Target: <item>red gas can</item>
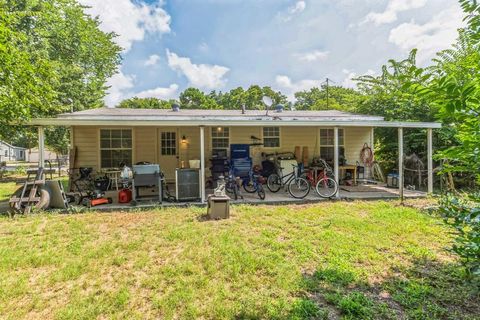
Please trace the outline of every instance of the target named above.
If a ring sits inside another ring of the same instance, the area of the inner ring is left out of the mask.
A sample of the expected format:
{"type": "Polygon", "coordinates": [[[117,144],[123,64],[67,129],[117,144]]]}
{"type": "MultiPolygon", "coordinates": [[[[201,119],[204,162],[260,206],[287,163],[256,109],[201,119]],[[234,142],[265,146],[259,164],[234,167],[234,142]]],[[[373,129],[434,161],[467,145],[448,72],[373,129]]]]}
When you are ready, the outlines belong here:
{"type": "Polygon", "coordinates": [[[129,189],[122,189],[118,194],[118,202],[121,203],[129,203],[132,199],[132,191],[129,189]]]}

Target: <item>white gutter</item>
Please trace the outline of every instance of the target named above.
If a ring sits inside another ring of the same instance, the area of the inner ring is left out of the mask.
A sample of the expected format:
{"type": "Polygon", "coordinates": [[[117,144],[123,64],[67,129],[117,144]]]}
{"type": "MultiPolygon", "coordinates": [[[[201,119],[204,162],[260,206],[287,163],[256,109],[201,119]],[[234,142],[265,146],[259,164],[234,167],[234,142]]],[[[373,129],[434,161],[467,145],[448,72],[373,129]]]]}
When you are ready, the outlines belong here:
{"type": "Polygon", "coordinates": [[[392,127],[397,128],[401,127],[406,128],[428,128],[437,129],[442,127],[441,123],[431,122],[413,122],[391,121],[365,120],[332,119],[318,120],[286,120],[266,119],[254,120],[250,119],[238,120],[230,120],[226,119],[218,120],[170,120],[166,119],[160,120],[151,120],[143,118],[143,120],[121,119],[87,119],[40,118],[33,119],[25,125],[40,126],[177,126],[228,126],[250,126],[254,125],[263,126],[321,126],[330,127],[334,126],[351,127],[392,127]]]}

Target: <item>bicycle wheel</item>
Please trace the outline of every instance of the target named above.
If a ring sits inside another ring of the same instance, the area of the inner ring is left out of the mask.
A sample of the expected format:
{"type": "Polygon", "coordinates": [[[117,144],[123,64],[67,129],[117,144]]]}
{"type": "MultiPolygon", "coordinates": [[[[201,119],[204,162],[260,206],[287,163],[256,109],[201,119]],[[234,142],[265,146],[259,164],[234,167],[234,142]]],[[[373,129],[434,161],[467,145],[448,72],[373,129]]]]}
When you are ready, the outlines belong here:
{"type": "Polygon", "coordinates": [[[257,193],[260,199],[263,200],[265,199],[265,191],[262,185],[260,184],[258,184],[257,187],[257,193]]]}
{"type": "Polygon", "coordinates": [[[269,176],[267,180],[267,188],[272,192],[278,192],[281,188],[282,184],[281,183],[281,179],[278,174],[276,174],[274,173],[269,176]]]}
{"type": "Polygon", "coordinates": [[[298,199],[302,199],[306,197],[310,191],[310,184],[306,179],[299,177],[300,178],[292,179],[290,182],[288,186],[288,190],[291,196],[298,199]]]}
{"type": "Polygon", "coordinates": [[[249,178],[248,181],[246,180],[242,183],[243,185],[243,189],[248,193],[254,193],[256,190],[255,185],[253,181],[253,179],[249,178]]]}
{"type": "Polygon", "coordinates": [[[234,200],[238,200],[238,185],[237,187],[236,182],[228,182],[225,186],[225,188],[226,192],[233,195],[234,199],[234,200]]]}
{"type": "Polygon", "coordinates": [[[334,179],[328,177],[322,178],[324,179],[319,180],[315,187],[317,194],[321,197],[325,198],[329,198],[333,196],[337,193],[338,187],[338,185],[334,179]]]}

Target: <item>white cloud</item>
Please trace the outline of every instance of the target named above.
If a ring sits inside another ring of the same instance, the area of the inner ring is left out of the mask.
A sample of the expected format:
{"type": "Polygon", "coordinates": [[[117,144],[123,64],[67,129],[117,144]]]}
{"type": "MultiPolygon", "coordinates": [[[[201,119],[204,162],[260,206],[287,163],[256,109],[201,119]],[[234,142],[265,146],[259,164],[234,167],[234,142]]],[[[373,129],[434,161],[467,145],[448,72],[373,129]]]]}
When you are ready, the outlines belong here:
{"type": "Polygon", "coordinates": [[[152,54],[154,55],[150,55],[149,57],[144,63],[145,66],[151,66],[155,65],[159,62],[160,58],[160,56],[156,54],[152,54]]]}
{"type": "Polygon", "coordinates": [[[107,86],[111,87],[107,91],[107,95],[105,99],[105,102],[108,107],[113,107],[125,98],[125,93],[129,90],[134,87],[134,83],[135,77],[131,75],[126,75],[120,70],[116,74],[111,77],[107,82],[107,86]]]}
{"type": "Polygon", "coordinates": [[[282,12],[278,14],[278,17],[281,21],[286,22],[290,21],[293,17],[293,16],[302,12],[306,9],[306,2],[304,1],[297,1],[295,4],[287,8],[286,12],[282,12]]]}
{"type": "Polygon", "coordinates": [[[380,25],[395,22],[398,18],[398,13],[400,12],[423,7],[427,2],[427,0],[390,0],[384,12],[371,12],[367,14],[367,15],[361,23],[362,24],[370,22],[373,22],[376,26],[380,25]]]}
{"type": "Polygon", "coordinates": [[[136,96],[140,98],[153,97],[166,100],[176,98],[179,87],[177,84],[172,84],[168,87],[159,87],[152,89],[142,91],[137,93],[133,90],[136,78],[135,75],[126,75],[120,70],[108,80],[107,85],[110,87],[107,91],[107,95],[105,99],[105,102],[108,107],[114,107],[123,100],[136,96]]]}
{"type": "MultiPolygon", "coordinates": [[[[361,76],[352,70],[344,69],[342,71],[346,76],[341,85],[344,87],[349,88],[356,88],[357,86],[356,82],[353,79],[358,77],[361,76]]],[[[372,76],[376,74],[376,72],[370,69],[369,69],[362,75],[370,75],[372,76]]]]}
{"type": "Polygon", "coordinates": [[[129,51],[134,41],[140,41],[144,39],[146,33],[154,33],[161,34],[170,32],[170,28],[171,16],[161,7],[162,2],[158,1],[150,5],[130,0],[80,0],[81,4],[91,7],[86,9],[87,13],[93,16],[99,16],[101,23],[100,28],[106,32],[114,32],[119,35],[115,40],[125,51],[129,51]]]}
{"type": "Polygon", "coordinates": [[[301,61],[311,62],[318,61],[322,61],[327,59],[330,52],[326,51],[314,50],[314,51],[298,54],[294,54],[294,56],[298,58],[301,61]]]}
{"type": "Polygon", "coordinates": [[[140,98],[154,97],[160,99],[166,100],[176,98],[179,87],[177,84],[172,84],[168,87],[159,87],[152,89],[142,91],[134,95],[140,98]]]}
{"type": "Polygon", "coordinates": [[[294,93],[300,91],[308,90],[314,87],[320,87],[325,80],[315,80],[307,79],[301,80],[297,82],[293,82],[289,76],[283,75],[277,75],[275,79],[276,84],[282,92],[282,93],[286,94],[289,100],[292,101],[294,100],[294,93]]]}
{"type": "Polygon", "coordinates": [[[217,65],[197,64],[192,63],[189,57],[180,57],[167,49],[166,51],[168,64],[171,69],[179,72],[186,77],[192,86],[208,89],[216,89],[224,86],[227,80],[223,78],[230,69],[226,67],[217,65]]]}
{"type": "Polygon", "coordinates": [[[432,58],[436,52],[449,47],[455,40],[458,36],[457,29],[463,26],[462,18],[463,13],[458,5],[455,5],[442,11],[436,15],[428,22],[424,24],[419,24],[412,20],[411,22],[401,24],[395,28],[391,30],[389,37],[389,42],[393,43],[406,52],[414,48],[418,48],[418,52],[417,59],[419,63],[425,62],[432,58]]]}
{"type": "Polygon", "coordinates": [[[306,2],[304,1],[297,1],[294,5],[289,8],[288,11],[290,14],[294,14],[299,13],[304,11],[306,7],[306,2]]]}

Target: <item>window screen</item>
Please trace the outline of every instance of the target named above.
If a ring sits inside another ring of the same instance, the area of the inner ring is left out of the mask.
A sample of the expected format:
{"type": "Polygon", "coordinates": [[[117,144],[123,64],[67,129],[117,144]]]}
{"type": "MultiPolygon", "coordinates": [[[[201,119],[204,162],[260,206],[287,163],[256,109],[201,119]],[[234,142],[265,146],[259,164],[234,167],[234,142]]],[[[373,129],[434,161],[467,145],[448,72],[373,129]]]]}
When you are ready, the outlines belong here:
{"type": "Polygon", "coordinates": [[[132,165],[132,129],[100,129],[100,141],[101,163],[101,168],[114,168],[119,167],[122,162],[128,166],[132,165]]]}
{"type": "Polygon", "coordinates": [[[215,127],[211,129],[212,145],[212,154],[223,154],[223,152],[226,156],[228,154],[229,144],[229,128],[227,127],[215,127]]]}
{"type": "Polygon", "coordinates": [[[177,153],[176,148],[177,150],[176,132],[162,132],[161,135],[161,154],[164,155],[176,155],[177,153]]]}
{"type": "MultiPolygon", "coordinates": [[[[320,156],[327,161],[333,161],[334,157],[334,129],[320,129],[320,156]]],[[[343,128],[338,130],[339,140],[339,152],[341,155],[344,154],[344,132],[343,128]]]]}
{"type": "Polygon", "coordinates": [[[268,147],[273,148],[280,147],[280,131],[279,127],[264,127],[263,130],[263,139],[264,147],[268,147]]]}

